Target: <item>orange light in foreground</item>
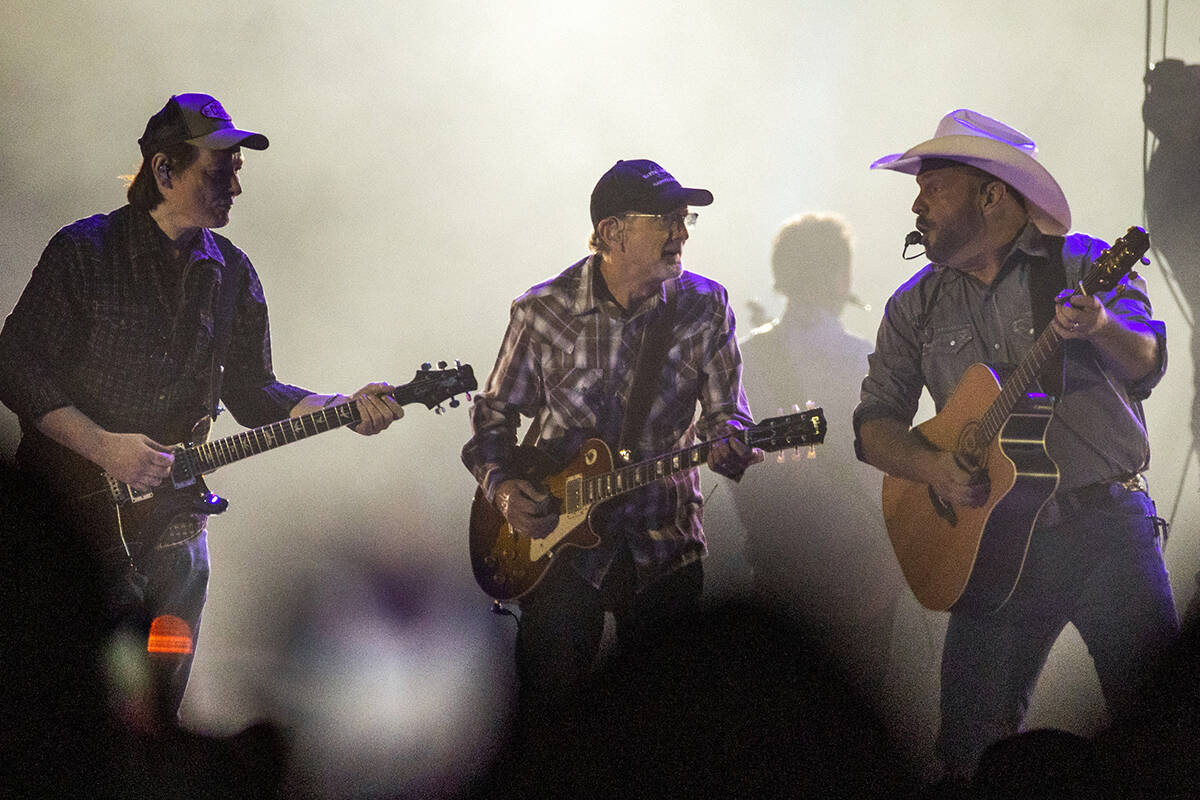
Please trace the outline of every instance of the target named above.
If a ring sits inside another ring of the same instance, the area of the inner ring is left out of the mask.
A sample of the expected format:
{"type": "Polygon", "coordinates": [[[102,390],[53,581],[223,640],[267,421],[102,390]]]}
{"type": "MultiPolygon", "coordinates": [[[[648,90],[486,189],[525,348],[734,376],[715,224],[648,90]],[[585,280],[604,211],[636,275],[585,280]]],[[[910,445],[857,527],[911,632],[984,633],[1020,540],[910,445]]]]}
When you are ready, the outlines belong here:
{"type": "Polygon", "coordinates": [[[188,625],[180,618],[169,615],[163,615],[155,618],[151,625],[147,645],[147,652],[180,655],[191,654],[193,650],[192,634],[188,625]]]}

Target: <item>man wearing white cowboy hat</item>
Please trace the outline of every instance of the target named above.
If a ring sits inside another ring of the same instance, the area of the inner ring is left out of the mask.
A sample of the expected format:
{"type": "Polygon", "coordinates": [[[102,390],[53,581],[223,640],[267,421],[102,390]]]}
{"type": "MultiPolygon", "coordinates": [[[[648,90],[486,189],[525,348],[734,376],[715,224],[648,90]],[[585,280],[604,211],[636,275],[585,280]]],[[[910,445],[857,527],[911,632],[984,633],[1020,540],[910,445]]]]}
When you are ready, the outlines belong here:
{"type": "Polygon", "coordinates": [[[1040,327],[1049,326],[1064,340],[1061,359],[1042,372],[1045,393],[1057,397],[1044,438],[1046,452],[1059,468],[1058,488],[1037,514],[1027,548],[1015,552],[1019,578],[997,610],[952,604],[941,669],[941,726],[937,748],[951,778],[968,776],[987,745],[1017,731],[1050,648],[1068,621],[1078,628],[1091,653],[1108,707],[1116,719],[1132,711],[1136,687],[1149,659],[1178,635],[1178,621],[1162,556],[1154,507],[1140,474],[1150,457],[1141,405],[1166,368],[1165,327],[1151,316],[1144,280],[1125,277],[1115,291],[1073,296],[1062,288],[1077,285],[1106,244],[1083,234],[1069,235],[1071,212],[1061,187],[1037,159],[1035,142],[1017,130],[974,111],[959,109],[943,117],[933,138],[870,166],[914,174],[920,190],[911,208],[930,263],[900,287],[888,301],[854,418],[858,455],[897,480],[915,483],[946,512],[985,507],[991,491],[988,472],[910,428],[922,389],[927,388],[941,413],[970,364],[981,362],[1016,364],[1030,351],[1040,327]]]}

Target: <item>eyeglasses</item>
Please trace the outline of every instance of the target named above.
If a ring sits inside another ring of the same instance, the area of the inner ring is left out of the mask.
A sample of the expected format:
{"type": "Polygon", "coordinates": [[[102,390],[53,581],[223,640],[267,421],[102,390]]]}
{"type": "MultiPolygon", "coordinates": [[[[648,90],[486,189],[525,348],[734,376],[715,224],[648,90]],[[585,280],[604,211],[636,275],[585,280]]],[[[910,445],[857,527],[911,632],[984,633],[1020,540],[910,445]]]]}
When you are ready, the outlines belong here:
{"type": "Polygon", "coordinates": [[[694,227],[698,218],[698,212],[675,212],[663,214],[654,214],[635,212],[626,212],[621,216],[651,218],[656,220],[667,230],[673,232],[681,227],[688,228],[694,227]]]}

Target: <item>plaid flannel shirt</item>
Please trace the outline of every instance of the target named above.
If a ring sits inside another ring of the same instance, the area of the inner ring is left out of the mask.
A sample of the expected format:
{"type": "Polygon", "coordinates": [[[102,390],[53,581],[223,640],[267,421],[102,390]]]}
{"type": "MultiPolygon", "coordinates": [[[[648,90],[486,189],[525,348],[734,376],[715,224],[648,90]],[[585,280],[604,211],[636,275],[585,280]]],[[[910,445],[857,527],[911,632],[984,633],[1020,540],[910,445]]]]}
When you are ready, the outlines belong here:
{"type": "MultiPolygon", "coordinates": [[[[512,462],[520,416],[536,417],[540,426],[537,446],[562,464],[591,436],[599,436],[615,449],[644,330],[671,295],[677,300],[671,342],[644,428],[633,448],[635,459],[655,457],[702,440],[717,439],[753,423],[741,381],[742,365],[726,290],[715,282],[687,271],[626,315],[616,303],[597,292],[594,257],[587,257],[548,282],[535,286],[512,303],[510,323],[494,368],[471,408],[472,437],[463,448],[463,460],[491,500],[499,483],[514,476],[512,462]]],[[[701,522],[702,497],[697,469],[684,471],[608,501],[594,512],[593,522],[604,542],[594,550],[574,551],[571,560],[580,574],[598,588],[623,541],[631,549],[640,587],[659,576],[704,556],[706,548],[701,522]]]]}
{"type": "Polygon", "coordinates": [[[108,431],[142,433],[165,445],[185,440],[196,421],[211,410],[214,366],[223,368],[220,396],[241,424],[254,427],[282,418],[309,391],[276,381],[272,368],[267,308],[259,280],[248,258],[226,238],[201,229],[181,263],[167,258],[164,235],[147,212],[125,206],[109,214],[88,217],[60,230],[49,242],[22,295],[0,333],[0,400],[18,415],[24,433],[18,458],[35,458],[40,436],[33,423],[49,411],[72,405],[108,431]],[[230,319],[223,318],[217,299],[223,281],[236,281],[239,289],[230,319]],[[233,326],[224,360],[214,365],[213,350],[218,329],[233,326]]]}

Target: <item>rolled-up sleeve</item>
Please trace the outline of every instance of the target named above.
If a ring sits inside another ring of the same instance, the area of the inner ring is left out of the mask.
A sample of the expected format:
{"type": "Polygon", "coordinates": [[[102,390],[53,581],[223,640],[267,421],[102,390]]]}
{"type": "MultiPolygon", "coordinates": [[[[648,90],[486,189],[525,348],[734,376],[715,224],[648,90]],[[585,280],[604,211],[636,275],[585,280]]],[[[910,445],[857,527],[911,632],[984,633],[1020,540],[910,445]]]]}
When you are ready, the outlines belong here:
{"type": "Polygon", "coordinates": [[[78,322],[83,316],[79,303],[84,280],[75,244],[61,231],[47,245],[24,291],[0,332],[0,400],[21,418],[35,420],[55,409],[71,405],[73,401],[61,385],[58,367],[78,344],[78,322]]]}
{"type": "Polygon", "coordinates": [[[915,322],[916,315],[909,306],[906,296],[898,294],[889,299],[877,333],[875,350],[868,356],[868,371],[862,383],[859,403],[853,413],[854,446],[857,457],[863,461],[860,431],[862,423],[875,419],[890,418],[910,424],[917,411],[923,386],[923,376],[921,360],[921,344],[915,322]]]}
{"type": "Polygon", "coordinates": [[[509,324],[496,361],[482,391],[476,394],[469,412],[472,435],[461,451],[462,461],[478,482],[488,500],[492,500],[499,484],[513,476],[510,470],[521,415],[532,416],[543,404],[544,391],[537,355],[537,335],[531,310],[518,301],[511,306],[509,324]]]}

